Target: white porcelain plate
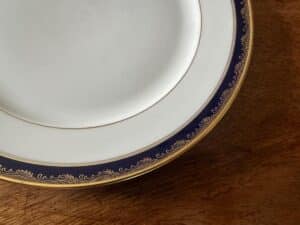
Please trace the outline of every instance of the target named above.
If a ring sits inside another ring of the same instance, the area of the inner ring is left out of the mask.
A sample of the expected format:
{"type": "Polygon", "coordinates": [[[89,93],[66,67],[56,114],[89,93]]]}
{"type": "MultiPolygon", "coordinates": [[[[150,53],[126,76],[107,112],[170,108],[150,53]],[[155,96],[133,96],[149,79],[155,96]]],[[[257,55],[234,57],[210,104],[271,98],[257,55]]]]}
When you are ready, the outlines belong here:
{"type": "Polygon", "coordinates": [[[6,180],[35,185],[57,187],[79,187],[110,183],[131,178],[152,170],[164,164],[182,153],[194,143],[207,134],[225,113],[241,85],[249,61],[252,39],[252,28],[250,2],[246,0],[91,0],[86,1],[74,0],[11,0],[0,2],[0,177],[6,180]]]}

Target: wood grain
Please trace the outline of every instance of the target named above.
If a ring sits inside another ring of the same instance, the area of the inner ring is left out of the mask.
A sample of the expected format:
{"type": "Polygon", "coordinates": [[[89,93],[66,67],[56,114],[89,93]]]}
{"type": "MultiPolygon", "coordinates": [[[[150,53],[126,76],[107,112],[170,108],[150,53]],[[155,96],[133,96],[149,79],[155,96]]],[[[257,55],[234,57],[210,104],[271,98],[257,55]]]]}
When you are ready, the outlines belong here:
{"type": "Polygon", "coordinates": [[[107,224],[114,225],[230,225],[300,225],[300,4],[299,0],[253,0],[255,27],[255,38],[254,55],[248,77],[235,104],[220,125],[202,142],[180,159],[157,171],[129,182],[108,187],[89,190],[73,190],[63,191],[39,189],[0,182],[0,225],[46,225],[50,224],[79,225],[107,224]]]}

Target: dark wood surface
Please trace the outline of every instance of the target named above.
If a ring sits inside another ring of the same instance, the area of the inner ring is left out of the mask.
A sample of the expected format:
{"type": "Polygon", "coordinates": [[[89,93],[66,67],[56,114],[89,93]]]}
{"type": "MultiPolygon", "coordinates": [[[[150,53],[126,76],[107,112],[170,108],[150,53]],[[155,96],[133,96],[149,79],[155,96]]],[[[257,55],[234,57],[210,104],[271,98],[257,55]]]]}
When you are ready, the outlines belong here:
{"type": "Polygon", "coordinates": [[[0,225],[7,225],[46,225],[50,224],[79,225],[106,224],[111,225],[235,225],[300,225],[300,0],[253,0],[255,27],[255,36],[254,55],[248,77],[237,100],[225,118],[209,136],[183,157],[161,169],[143,177],[122,184],[87,190],[47,190],[0,182],[0,225]]]}

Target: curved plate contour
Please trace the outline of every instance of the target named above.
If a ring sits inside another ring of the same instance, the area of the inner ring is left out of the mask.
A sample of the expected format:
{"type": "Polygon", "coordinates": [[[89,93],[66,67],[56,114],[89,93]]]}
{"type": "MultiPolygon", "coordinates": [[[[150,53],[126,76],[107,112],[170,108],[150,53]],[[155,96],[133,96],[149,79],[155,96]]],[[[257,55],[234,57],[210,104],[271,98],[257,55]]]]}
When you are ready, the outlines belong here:
{"type": "MultiPolygon", "coordinates": [[[[125,152],[121,157],[102,157],[109,160],[102,160],[92,163],[84,163],[76,165],[62,164],[48,164],[41,161],[37,163],[0,152],[0,178],[9,181],[36,186],[62,188],[88,187],[89,186],[109,184],[127,180],[142,175],[162,166],[176,158],[185,152],[210,132],[221,119],[229,108],[237,94],[240,88],[249,65],[252,48],[253,36],[253,27],[251,3],[250,0],[232,0],[234,15],[234,41],[230,58],[223,77],[203,107],[199,107],[197,114],[190,117],[184,125],[177,129],[158,141],[139,151],[132,151],[130,155],[125,152]]],[[[200,0],[201,3],[210,0],[200,0]]]]}
{"type": "Polygon", "coordinates": [[[155,105],[176,87],[183,78],[191,64],[196,53],[200,37],[201,23],[199,5],[198,0],[186,1],[179,0],[151,1],[127,0],[95,1],[66,0],[42,1],[31,0],[25,1],[14,0],[0,3],[0,41],[1,82],[0,107],[4,112],[26,121],[44,126],[68,129],[91,128],[106,126],[126,120],[139,114],[155,105]]]}

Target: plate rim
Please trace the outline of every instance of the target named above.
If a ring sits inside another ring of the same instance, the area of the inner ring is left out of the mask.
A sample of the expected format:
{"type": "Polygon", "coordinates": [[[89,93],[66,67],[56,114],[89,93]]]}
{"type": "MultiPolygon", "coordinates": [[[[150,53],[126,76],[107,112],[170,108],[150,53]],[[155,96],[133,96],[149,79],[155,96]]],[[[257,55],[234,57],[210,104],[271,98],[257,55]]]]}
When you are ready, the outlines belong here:
{"type": "MultiPolygon", "coordinates": [[[[190,149],[212,131],[215,126],[220,122],[233,103],[238,94],[247,73],[252,55],[254,30],[253,17],[253,12],[251,0],[235,0],[233,4],[241,4],[240,9],[242,28],[243,33],[236,43],[241,40],[241,51],[237,61],[234,65],[236,74],[232,76],[235,79],[229,88],[223,90],[218,107],[214,109],[211,116],[200,120],[206,120],[205,123],[198,132],[196,131],[189,133],[182,139],[175,142],[171,147],[171,149],[166,150],[161,153],[155,155],[155,157],[146,157],[137,161],[128,168],[119,167],[118,171],[110,170],[102,170],[96,174],[88,175],[84,175],[78,174],[77,177],[67,173],[63,173],[52,176],[46,176],[40,173],[35,173],[29,169],[15,169],[12,167],[3,166],[0,160],[0,180],[33,186],[53,188],[79,188],[112,184],[117,183],[135,178],[157,169],[176,159],[190,149]]],[[[15,165],[19,163],[14,160],[6,158],[8,160],[14,161],[15,165]]],[[[232,56],[231,62],[234,62],[234,56],[232,56]]],[[[46,166],[48,169],[52,167],[46,166]]],[[[18,162],[21,164],[24,162],[18,162]]]]}

